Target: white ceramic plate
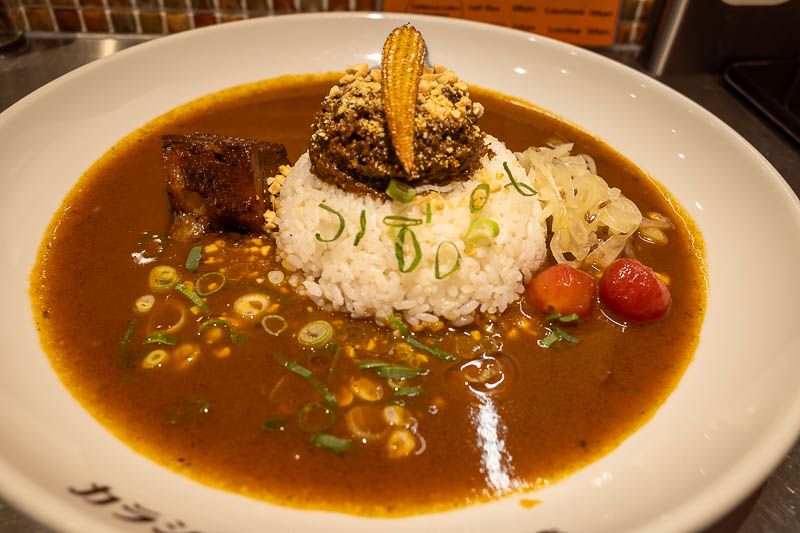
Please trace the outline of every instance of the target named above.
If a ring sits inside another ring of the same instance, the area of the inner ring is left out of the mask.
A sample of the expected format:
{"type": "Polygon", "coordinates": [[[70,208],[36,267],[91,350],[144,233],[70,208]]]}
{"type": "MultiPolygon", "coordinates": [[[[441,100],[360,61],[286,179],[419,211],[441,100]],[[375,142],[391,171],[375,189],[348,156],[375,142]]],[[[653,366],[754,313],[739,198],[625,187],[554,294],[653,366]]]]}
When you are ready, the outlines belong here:
{"type": "Polygon", "coordinates": [[[595,54],[544,38],[496,27],[438,18],[365,14],[268,18],[193,31],[144,44],[76,70],[32,94],[0,115],[1,162],[0,237],[4,254],[0,302],[5,302],[0,327],[0,489],[6,498],[49,525],[68,531],[203,531],[376,531],[440,530],[457,531],[533,531],[554,527],[564,532],[683,531],[707,525],[757,486],[794,442],[800,427],[800,340],[794,311],[800,291],[795,270],[800,262],[800,202],[766,160],[731,129],[697,105],[655,81],[595,54]],[[680,385],[652,420],[608,456],[534,496],[544,503],[528,511],[512,498],[453,512],[394,520],[363,519],[338,514],[285,509],[202,486],[162,468],[129,450],[86,414],[62,386],[40,347],[29,309],[28,279],[43,232],[62,199],[83,172],[122,136],[181,103],[230,86],[285,74],[338,70],[355,63],[377,64],[383,40],[391,29],[410,20],[423,32],[433,61],[449,65],[464,80],[536,103],[596,134],[666,185],[694,218],[705,235],[710,276],[710,298],[700,346],[680,385]],[[137,504],[158,513],[151,522],[128,522],[137,504]],[[105,498],[100,486],[108,486],[118,500],[99,505],[105,498]],[[85,498],[67,489],[87,490],[95,484],[98,490],[85,498]]]}

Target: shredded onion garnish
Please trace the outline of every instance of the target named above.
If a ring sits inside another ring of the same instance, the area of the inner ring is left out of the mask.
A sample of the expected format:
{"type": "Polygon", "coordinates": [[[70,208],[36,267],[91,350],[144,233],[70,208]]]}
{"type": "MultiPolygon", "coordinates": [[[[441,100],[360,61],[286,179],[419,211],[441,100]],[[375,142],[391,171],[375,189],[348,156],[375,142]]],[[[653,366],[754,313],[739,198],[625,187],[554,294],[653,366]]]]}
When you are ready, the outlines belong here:
{"type": "Polygon", "coordinates": [[[158,343],[170,345],[177,345],[177,337],[173,336],[163,333],[157,333],[152,335],[151,335],[144,340],[142,344],[158,343]]]}
{"type": "Polygon", "coordinates": [[[537,190],[539,199],[543,204],[543,220],[552,217],[550,249],[558,263],[565,263],[575,267],[590,264],[603,271],[622,252],[628,240],[638,228],[643,218],[635,204],[624,196],[619,189],[610,187],[595,171],[594,161],[586,155],[570,155],[573,144],[563,144],[552,148],[530,148],[517,155],[520,163],[527,171],[529,179],[537,190]]]}
{"type": "Polygon", "coordinates": [[[339,404],[335,395],[326,387],[319,380],[313,373],[304,367],[296,363],[289,361],[285,361],[283,364],[284,367],[306,379],[322,396],[330,407],[335,407],[339,404]]]}
{"type": "Polygon", "coordinates": [[[393,324],[400,333],[404,341],[409,344],[418,349],[433,355],[439,359],[452,361],[459,360],[456,356],[442,350],[425,345],[411,336],[403,321],[391,314],[386,319],[393,324]]]}
{"type": "Polygon", "coordinates": [[[148,369],[160,366],[168,360],[169,354],[165,350],[161,349],[157,349],[150,352],[144,359],[141,364],[142,368],[148,369]]]}
{"type": "Polygon", "coordinates": [[[153,308],[155,301],[154,295],[145,295],[138,298],[135,303],[135,309],[139,312],[144,313],[148,311],[153,308]]]}
{"type": "Polygon", "coordinates": [[[152,268],[148,277],[149,287],[155,290],[165,290],[174,286],[178,282],[180,278],[176,269],[170,266],[160,265],[152,268]]]}
{"type": "Polygon", "coordinates": [[[345,221],[343,216],[337,211],[322,203],[317,206],[337,216],[339,221],[339,225],[338,229],[335,234],[331,239],[323,239],[319,232],[315,234],[316,239],[321,242],[331,242],[335,241],[340,237],[343,232],[345,225],[345,221]]]}
{"type": "Polygon", "coordinates": [[[174,288],[188,299],[206,316],[211,314],[209,309],[206,304],[198,294],[194,290],[190,289],[182,283],[178,283],[174,288]]]}
{"type": "Polygon", "coordinates": [[[332,409],[317,402],[310,402],[303,405],[298,412],[298,425],[303,432],[314,433],[326,430],[333,426],[335,419],[335,415],[332,409]]]}
{"type": "Polygon", "coordinates": [[[323,433],[315,433],[311,440],[313,445],[333,451],[337,453],[344,453],[350,448],[350,441],[346,439],[323,433]]]}
{"type": "Polygon", "coordinates": [[[271,284],[277,285],[281,283],[285,280],[285,273],[280,270],[275,270],[268,272],[267,277],[271,284]]]}
{"type": "Polygon", "coordinates": [[[425,220],[426,224],[427,224],[431,223],[432,217],[432,211],[430,202],[426,203],[426,216],[425,220]]]}

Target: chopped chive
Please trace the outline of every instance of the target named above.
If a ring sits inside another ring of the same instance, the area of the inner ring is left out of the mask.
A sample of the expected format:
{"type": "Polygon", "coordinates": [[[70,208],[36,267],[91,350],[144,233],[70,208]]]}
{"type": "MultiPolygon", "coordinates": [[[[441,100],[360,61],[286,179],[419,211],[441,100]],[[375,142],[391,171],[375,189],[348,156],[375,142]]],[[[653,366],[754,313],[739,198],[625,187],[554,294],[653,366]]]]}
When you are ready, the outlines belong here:
{"type": "Polygon", "coordinates": [[[359,369],[369,369],[381,367],[391,366],[390,363],[382,361],[366,361],[358,364],[357,367],[359,369]]]}
{"type": "Polygon", "coordinates": [[[394,392],[395,396],[415,396],[419,395],[423,393],[423,386],[413,386],[411,387],[400,387],[395,389],[394,392]]]}
{"type": "Polygon", "coordinates": [[[202,299],[195,291],[187,287],[182,283],[178,283],[174,288],[183,295],[199,308],[204,315],[210,315],[211,313],[205,302],[202,299]]]}
{"type": "Polygon", "coordinates": [[[288,328],[288,324],[284,317],[280,315],[275,314],[271,314],[263,317],[261,321],[261,325],[265,332],[273,336],[279,336],[282,332],[288,328]],[[277,329],[270,328],[266,323],[271,320],[273,321],[277,320],[281,324],[279,328],[277,329]]]}
{"type": "Polygon", "coordinates": [[[289,360],[283,362],[283,366],[289,370],[305,378],[323,397],[330,407],[336,407],[338,403],[336,397],[319,380],[313,373],[304,367],[289,360]]]}
{"type": "Polygon", "coordinates": [[[558,317],[558,320],[563,323],[572,323],[570,322],[580,323],[580,318],[578,314],[574,313],[567,315],[558,317]]]}
{"type": "Polygon", "coordinates": [[[421,260],[422,256],[421,248],[414,232],[406,226],[402,227],[395,240],[395,253],[397,258],[399,271],[403,273],[408,273],[412,271],[417,267],[421,260]],[[405,266],[405,260],[403,247],[405,242],[405,236],[407,233],[411,235],[412,243],[414,250],[414,258],[406,270],[405,266]]]}
{"type": "Polygon", "coordinates": [[[526,184],[517,182],[513,176],[508,166],[508,162],[503,162],[503,166],[507,174],[510,178],[511,184],[517,191],[517,192],[523,196],[532,196],[538,194],[533,188],[526,184]],[[526,189],[527,192],[525,192],[521,189],[526,189]]]}
{"type": "Polygon", "coordinates": [[[262,429],[268,432],[273,432],[284,431],[286,427],[285,424],[286,421],[285,418],[279,417],[271,417],[264,421],[262,425],[262,429]]]}
{"type": "Polygon", "coordinates": [[[127,347],[132,337],[135,330],[136,323],[135,319],[131,320],[121,341],[120,346],[118,352],[118,361],[125,366],[129,366],[129,361],[126,360],[125,354],[127,347]]]}
{"type": "Polygon", "coordinates": [[[318,447],[327,449],[339,453],[343,453],[347,451],[351,444],[349,440],[322,433],[315,433],[311,440],[312,444],[318,447]]]}
{"type": "Polygon", "coordinates": [[[427,204],[426,202],[426,215],[425,220],[426,224],[432,223],[431,222],[432,218],[432,214],[431,205],[429,201],[427,204]]]}
{"type": "Polygon", "coordinates": [[[200,261],[202,254],[203,247],[198,245],[191,248],[186,261],[185,266],[188,270],[195,272],[198,270],[200,261]]]}
{"type": "Polygon", "coordinates": [[[558,327],[554,328],[554,333],[556,333],[559,337],[559,338],[564,340],[568,342],[576,344],[580,342],[580,340],[566,333],[562,330],[558,327]]]}
{"type": "Polygon", "coordinates": [[[204,414],[208,413],[210,405],[207,401],[199,400],[194,400],[179,404],[169,409],[164,416],[164,423],[168,425],[181,425],[192,421],[198,418],[204,414]]]}
{"type": "Polygon", "coordinates": [[[195,283],[195,291],[201,296],[207,296],[215,293],[221,290],[224,286],[227,280],[226,276],[220,272],[215,271],[213,272],[209,272],[198,277],[195,283]],[[213,281],[209,284],[213,287],[208,290],[204,290],[202,287],[202,282],[210,279],[218,276],[219,280],[217,286],[213,286],[213,281]]]}
{"type": "Polygon", "coordinates": [[[479,246],[486,247],[491,246],[492,241],[499,233],[500,228],[496,221],[480,217],[475,219],[471,222],[464,240],[468,250],[479,246]]]}
{"type": "Polygon", "coordinates": [[[310,402],[303,405],[298,412],[298,424],[301,430],[308,433],[316,433],[330,429],[333,425],[335,420],[335,415],[333,411],[329,406],[325,406],[317,402],[310,402]],[[317,428],[309,418],[314,410],[321,410],[326,416],[326,418],[317,428]]]}
{"type": "Polygon", "coordinates": [[[399,366],[381,366],[376,368],[376,372],[379,377],[390,379],[409,379],[424,373],[425,370],[417,368],[411,368],[399,366]]]}
{"type": "Polygon", "coordinates": [[[461,255],[456,244],[451,241],[444,241],[438,245],[435,257],[434,267],[435,279],[444,279],[456,271],[460,265],[461,255]],[[440,272],[440,257],[441,247],[446,244],[451,245],[457,254],[456,260],[450,270],[443,274],[440,272]]]}
{"type": "Polygon", "coordinates": [[[484,207],[488,201],[490,194],[490,189],[489,185],[485,183],[481,183],[475,187],[471,193],[469,202],[470,210],[473,213],[480,211],[484,207]],[[476,193],[479,191],[483,191],[483,195],[476,198],[476,193]]]}
{"type": "Polygon", "coordinates": [[[403,339],[407,343],[440,359],[452,361],[458,360],[458,358],[442,350],[428,346],[411,337],[404,323],[394,315],[390,314],[387,318],[400,332],[403,339]]]}
{"type": "Polygon", "coordinates": [[[416,197],[416,192],[413,187],[403,182],[393,179],[391,179],[385,193],[392,199],[402,203],[410,203],[416,197]]]}
{"type": "Polygon", "coordinates": [[[321,237],[320,233],[315,234],[317,240],[321,242],[332,242],[337,240],[341,235],[345,227],[345,221],[343,216],[337,211],[322,203],[317,206],[337,216],[339,220],[339,227],[337,231],[334,236],[330,239],[325,239],[321,237]]]}
{"type": "Polygon", "coordinates": [[[403,216],[397,215],[391,215],[383,217],[383,223],[388,226],[395,227],[401,227],[421,225],[423,223],[422,219],[416,218],[411,218],[403,216]]]}
{"type": "Polygon", "coordinates": [[[298,342],[306,346],[313,346],[325,344],[332,338],[334,330],[333,326],[329,322],[322,320],[317,320],[307,324],[298,332],[297,337],[298,342]]]}
{"type": "Polygon", "coordinates": [[[357,246],[363,237],[365,233],[366,227],[366,215],[365,210],[362,209],[360,216],[360,230],[357,234],[353,242],[353,246],[357,246]]]}
{"type": "Polygon", "coordinates": [[[176,345],[178,341],[177,337],[169,335],[162,333],[156,333],[146,338],[142,344],[157,343],[172,345],[176,345]]]}

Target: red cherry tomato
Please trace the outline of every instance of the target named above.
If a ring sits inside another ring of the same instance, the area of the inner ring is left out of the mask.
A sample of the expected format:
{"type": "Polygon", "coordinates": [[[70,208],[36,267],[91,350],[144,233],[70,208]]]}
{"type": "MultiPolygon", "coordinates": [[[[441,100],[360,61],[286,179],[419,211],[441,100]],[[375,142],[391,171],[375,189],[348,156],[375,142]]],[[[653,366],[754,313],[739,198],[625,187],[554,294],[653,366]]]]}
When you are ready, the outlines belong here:
{"type": "Polygon", "coordinates": [[[671,299],[669,291],[665,283],[648,267],[636,260],[624,258],[615,260],[606,270],[600,283],[599,290],[600,301],[609,309],[616,314],[625,319],[637,322],[648,322],[662,318],[667,313],[671,299]]]}
{"type": "Polygon", "coordinates": [[[565,264],[559,264],[550,267],[539,273],[532,279],[527,288],[527,300],[538,310],[547,313],[557,312],[563,315],[576,314],[582,318],[586,318],[590,315],[596,291],[596,281],[591,275],[565,264]]]}

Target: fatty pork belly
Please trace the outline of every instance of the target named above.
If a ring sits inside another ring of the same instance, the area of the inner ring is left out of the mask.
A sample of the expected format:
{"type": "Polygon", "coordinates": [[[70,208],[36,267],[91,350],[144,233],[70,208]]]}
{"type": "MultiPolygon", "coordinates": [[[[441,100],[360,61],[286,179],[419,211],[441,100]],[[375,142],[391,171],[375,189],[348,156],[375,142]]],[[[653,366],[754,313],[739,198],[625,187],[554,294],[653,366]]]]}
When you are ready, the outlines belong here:
{"type": "Polygon", "coordinates": [[[161,137],[162,155],[166,173],[166,187],[175,217],[169,234],[176,240],[190,242],[204,233],[231,230],[258,235],[264,233],[264,212],[272,208],[270,196],[267,190],[267,178],[278,174],[280,166],[290,164],[285,149],[281,144],[248,139],[199,133],[190,135],[167,135],[161,137]]]}

